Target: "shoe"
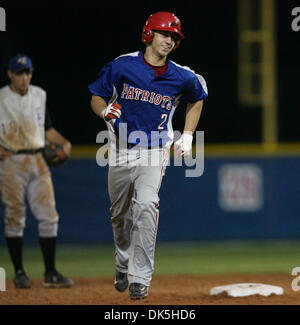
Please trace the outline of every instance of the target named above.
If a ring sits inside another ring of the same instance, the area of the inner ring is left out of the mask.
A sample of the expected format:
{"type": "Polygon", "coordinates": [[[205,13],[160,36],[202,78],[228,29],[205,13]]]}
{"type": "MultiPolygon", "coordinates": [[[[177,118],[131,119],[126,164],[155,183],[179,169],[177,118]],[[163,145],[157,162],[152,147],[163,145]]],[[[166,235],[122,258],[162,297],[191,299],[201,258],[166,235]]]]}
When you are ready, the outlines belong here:
{"type": "Polygon", "coordinates": [[[133,300],[144,299],[148,296],[148,287],[142,284],[138,283],[131,283],[129,287],[130,298],[133,300]]]}
{"type": "Polygon", "coordinates": [[[128,282],[127,273],[122,273],[118,271],[116,271],[115,279],[114,286],[115,284],[115,289],[120,292],[124,292],[128,287],[128,282]]]}
{"type": "Polygon", "coordinates": [[[23,270],[18,270],[16,274],[15,273],[14,281],[13,281],[16,288],[30,288],[31,286],[31,282],[23,270]]]}
{"type": "Polygon", "coordinates": [[[71,279],[65,277],[57,271],[56,270],[48,273],[45,273],[44,280],[44,284],[43,284],[45,288],[69,288],[73,286],[74,285],[74,281],[71,279]]]}

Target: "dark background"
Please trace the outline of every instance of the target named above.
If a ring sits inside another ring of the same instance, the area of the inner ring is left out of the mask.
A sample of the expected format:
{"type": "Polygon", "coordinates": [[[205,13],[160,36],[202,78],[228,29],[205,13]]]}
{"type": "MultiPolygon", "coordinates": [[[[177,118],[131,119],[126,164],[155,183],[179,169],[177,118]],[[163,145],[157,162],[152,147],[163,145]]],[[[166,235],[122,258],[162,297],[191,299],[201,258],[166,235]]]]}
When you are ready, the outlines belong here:
{"type": "MultiPolygon", "coordinates": [[[[96,133],[105,128],[105,123],[90,110],[90,95],[87,86],[94,81],[102,65],[122,54],[144,49],[140,40],[142,27],[150,14],[159,11],[172,11],[181,21],[185,40],[170,58],[181,65],[187,65],[205,78],[208,84],[209,96],[205,103],[198,130],[205,130],[205,143],[261,142],[261,107],[241,107],[237,101],[237,2],[242,0],[212,1],[143,1],[137,2],[127,1],[85,1],[79,4],[61,2],[56,4],[45,1],[39,4],[28,1],[0,2],[0,6],[6,9],[7,25],[7,32],[0,32],[0,87],[8,83],[6,73],[8,60],[20,52],[31,57],[35,68],[32,83],[38,85],[46,90],[48,95],[48,105],[55,128],[61,132],[75,144],[95,144],[96,133]]],[[[300,71],[299,66],[300,42],[300,33],[292,32],[291,23],[293,18],[291,14],[292,8],[300,6],[300,1],[276,0],[277,79],[279,108],[278,107],[279,138],[281,142],[300,141],[299,110],[300,71]]],[[[184,107],[180,106],[176,111],[173,122],[174,129],[182,130],[184,122],[184,107]]]]}

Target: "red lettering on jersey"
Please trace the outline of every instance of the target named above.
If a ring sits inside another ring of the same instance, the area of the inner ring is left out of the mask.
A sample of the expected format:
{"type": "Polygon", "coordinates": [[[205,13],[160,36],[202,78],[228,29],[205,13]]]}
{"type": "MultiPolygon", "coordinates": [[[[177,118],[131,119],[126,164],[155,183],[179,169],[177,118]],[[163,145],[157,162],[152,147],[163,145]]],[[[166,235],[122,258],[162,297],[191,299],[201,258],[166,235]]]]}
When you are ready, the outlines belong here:
{"type": "Polygon", "coordinates": [[[168,102],[168,103],[166,107],[167,110],[170,110],[172,106],[172,104],[171,100],[169,101],[168,102]]]}
{"type": "Polygon", "coordinates": [[[153,103],[153,101],[155,94],[154,92],[151,92],[151,94],[150,98],[149,103],[153,103]]]}
{"type": "Polygon", "coordinates": [[[127,91],[126,99],[134,99],[133,95],[134,97],[134,87],[131,86],[129,89],[128,93],[127,91]]]}
{"type": "Polygon", "coordinates": [[[149,95],[150,95],[149,91],[145,90],[143,90],[143,95],[142,93],[141,101],[143,101],[147,102],[148,100],[149,95]]]}
{"type": "Polygon", "coordinates": [[[144,91],[138,88],[135,89],[136,97],[135,95],[135,100],[139,100],[139,98],[141,94],[141,93],[144,91]]]}
{"type": "Polygon", "coordinates": [[[162,95],[158,94],[155,96],[154,102],[157,106],[158,105],[160,104],[162,99],[162,95]]]}
{"type": "Polygon", "coordinates": [[[165,108],[165,105],[167,101],[170,101],[170,97],[168,96],[163,96],[163,102],[161,106],[163,108],[165,108]]]}
{"type": "Polygon", "coordinates": [[[124,97],[128,91],[128,85],[124,83],[123,85],[123,89],[122,93],[121,98],[125,98],[124,97]]]}

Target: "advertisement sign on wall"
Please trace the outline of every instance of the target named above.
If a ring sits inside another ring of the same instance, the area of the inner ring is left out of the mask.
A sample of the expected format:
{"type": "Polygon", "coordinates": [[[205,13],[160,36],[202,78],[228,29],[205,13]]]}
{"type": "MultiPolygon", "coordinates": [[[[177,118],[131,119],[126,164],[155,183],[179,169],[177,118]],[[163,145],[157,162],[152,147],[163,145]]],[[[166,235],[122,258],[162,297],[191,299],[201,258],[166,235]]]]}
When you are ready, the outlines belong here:
{"type": "Polygon", "coordinates": [[[261,209],[263,204],[263,179],[260,167],[254,164],[223,164],[219,170],[219,204],[221,209],[229,211],[257,211],[261,209]]]}

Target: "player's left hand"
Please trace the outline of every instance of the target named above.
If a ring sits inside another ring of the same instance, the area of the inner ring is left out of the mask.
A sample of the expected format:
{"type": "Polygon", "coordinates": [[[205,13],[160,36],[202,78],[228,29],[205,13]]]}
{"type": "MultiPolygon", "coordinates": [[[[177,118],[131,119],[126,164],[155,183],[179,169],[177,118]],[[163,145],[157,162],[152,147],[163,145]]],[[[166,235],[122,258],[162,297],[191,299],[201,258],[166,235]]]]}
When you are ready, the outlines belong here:
{"type": "Polygon", "coordinates": [[[183,133],[179,140],[177,140],[174,144],[174,150],[178,156],[179,155],[181,157],[186,157],[191,155],[192,153],[192,147],[193,135],[192,135],[188,133],[183,133]]]}
{"type": "Polygon", "coordinates": [[[64,150],[62,146],[53,143],[49,143],[51,144],[46,145],[43,150],[43,155],[46,162],[49,166],[56,166],[64,164],[67,161],[68,157],[64,150]]]}

